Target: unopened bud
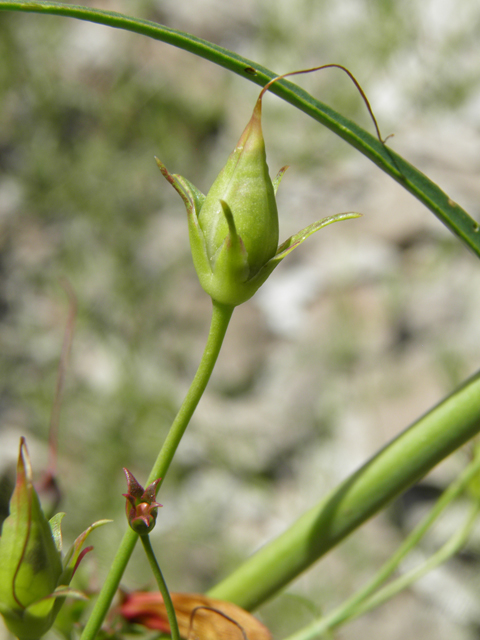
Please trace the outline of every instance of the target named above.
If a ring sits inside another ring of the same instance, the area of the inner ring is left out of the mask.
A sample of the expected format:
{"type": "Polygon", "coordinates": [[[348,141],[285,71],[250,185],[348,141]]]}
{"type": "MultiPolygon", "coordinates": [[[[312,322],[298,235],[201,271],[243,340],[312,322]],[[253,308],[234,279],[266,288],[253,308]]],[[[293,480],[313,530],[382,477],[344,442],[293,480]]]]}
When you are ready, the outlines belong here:
{"type": "Polygon", "coordinates": [[[126,511],[127,519],[131,528],[140,535],[145,535],[151,532],[155,525],[158,509],[163,506],[155,500],[156,494],[157,486],[161,479],[158,479],[152,483],[145,489],[141,486],[130,471],[124,468],[128,486],[128,493],[123,495],[126,499],[126,511]]]}
{"type": "Polygon", "coordinates": [[[248,300],[264,282],[283,258],[313,233],[323,227],[338,220],[359,217],[357,213],[344,213],[325,218],[307,227],[278,246],[278,215],[275,197],[277,188],[287,167],[282,168],[273,182],[270,177],[266,160],[265,146],[261,124],[262,99],[265,88],[258,98],[251,118],[226,164],[214,182],[206,197],[186,179],[177,174],[170,174],[164,165],[157,159],[157,163],[163,175],[173,186],[182,198],[187,209],[191,250],[195,266],[201,285],[214,301],[227,306],[236,306],[248,300]]]}

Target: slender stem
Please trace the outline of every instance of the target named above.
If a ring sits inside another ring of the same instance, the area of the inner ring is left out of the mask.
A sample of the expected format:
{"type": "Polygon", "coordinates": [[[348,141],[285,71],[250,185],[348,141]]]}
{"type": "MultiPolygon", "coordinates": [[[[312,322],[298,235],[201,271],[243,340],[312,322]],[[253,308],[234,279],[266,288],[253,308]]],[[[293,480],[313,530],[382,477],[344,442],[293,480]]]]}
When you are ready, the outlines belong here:
{"type": "Polygon", "coordinates": [[[480,504],[473,504],[467,517],[463,525],[438,551],[428,558],[419,566],[414,568],[380,590],[351,613],[347,620],[350,621],[379,606],[390,599],[434,569],[443,564],[454,555],[460,551],[467,541],[480,513],[480,504]]]}
{"type": "Polygon", "coordinates": [[[166,439],[155,462],[146,484],[150,483],[159,478],[163,479],[157,487],[161,486],[179,443],[190,420],[207,385],[218,357],[233,311],[234,307],[222,305],[213,301],[212,316],[208,338],[200,364],[183,403],[169,431],[166,439]]]}
{"type": "Polygon", "coordinates": [[[154,552],[152,548],[150,539],[148,534],[140,536],[140,538],[142,543],[153,573],[163,598],[166,609],[170,627],[170,632],[173,640],[180,640],[180,635],[175,611],[171,597],[161,569],[156,559],[154,552]]]}
{"type": "Polygon", "coordinates": [[[63,340],[60,360],[57,373],[57,379],[54,399],[50,421],[49,434],[48,438],[49,442],[49,456],[48,460],[47,477],[55,478],[57,471],[57,458],[58,436],[61,406],[67,368],[72,346],[77,310],[77,300],[74,292],[69,282],[65,278],[60,282],[68,297],[69,304],[68,315],[63,340]]]}
{"type": "MultiPolygon", "coordinates": [[[[231,316],[233,312],[233,308],[213,302],[213,308],[210,329],[205,349],[195,376],[179,411],[171,427],[150,474],[147,485],[160,477],[164,479],[177,448],[188,424],[204,392],[219,354],[231,316]]],[[[139,536],[132,529],[128,528],[119,547],[111,567],[82,635],[80,640],[92,640],[99,630],[118,587],[122,576],[139,536]]]]}
{"type": "MultiPolygon", "coordinates": [[[[328,630],[337,627],[344,622],[360,615],[360,611],[364,612],[386,600],[389,592],[391,597],[414,580],[406,581],[406,574],[374,595],[370,597],[381,585],[394,572],[405,557],[418,543],[447,506],[462,493],[470,482],[480,471],[480,456],[478,455],[444,492],[427,515],[409,535],[394,554],[380,569],[367,584],[330,613],[314,622],[291,636],[287,640],[311,640],[311,638],[320,636],[328,630]]],[[[426,563],[437,562],[433,558],[441,557],[439,552],[446,553],[446,545],[426,563]]],[[[460,539],[456,534],[454,540],[450,540],[447,545],[457,545],[452,553],[456,550],[460,539]]],[[[471,516],[468,518],[464,533],[464,537],[470,530],[471,516]]],[[[478,504],[476,504],[475,514],[478,514],[478,504]]],[[[413,570],[419,572],[424,566],[413,570]]],[[[433,564],[428,564],[428,568],[433,568],[433,564]]]]}
{"type": "MultiPolygon", "coordinates": [[[[480,258],[480,225],[463,209],[427,177],[375,137],[289,81],[281,80],[271,86],[269,90],[324,125],[362,153],[410,192],[426,206],[459,238],[480,258]]],[[[88,21],[140,34],[168,43],[211,61],[262,87],[278,75],[255,62],[200,38],[153,22],[117,13],[77,5],[55,2],[16,0],[0,0],[0,10],[21,11],[64,16],[88,21]]]]}

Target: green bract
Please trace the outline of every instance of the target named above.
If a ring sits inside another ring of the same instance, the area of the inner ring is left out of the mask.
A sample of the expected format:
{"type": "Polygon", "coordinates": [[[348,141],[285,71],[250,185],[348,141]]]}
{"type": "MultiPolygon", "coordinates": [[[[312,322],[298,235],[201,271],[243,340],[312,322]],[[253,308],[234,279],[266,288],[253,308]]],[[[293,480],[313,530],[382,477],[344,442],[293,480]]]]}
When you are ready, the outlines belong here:
{"type": "Polygon", "coordinates": [[[45,518],[32,482],[32,471],[24,437],[22,438],[18,460],[16,486],[10,502],[10,515],[4,520],[0,542],[0,611],[9,630],[21,640],[34,640],[42,636],[51,626],[66,596],[85,598],[83,594],[68,587],[79,562],[87,550],[81,551],[82,544],[92,529],[108,521],[98,521],[78,537],[63,561],[61,556],[62,538],[60,525],[64,514],[60,512],[49,521],[45,518]]]}
{"type": "Polygon", "coordinates": [[[191,249],[195,267],[202,287],[216,302],[230,306],[236,306],[248,300],[264,282],[283,258],[315,231],[335,221],[357,217],[361,214],[349,212],[325,218],[311,225],[278,246],[278,216],[275,194],[281,179],[287,167],[282,168],[273,182],[269,175],[261,124],[262,95],[259,96],[250,120],[231,155],[206,196],[197,189],[186,179],[176,174],[172,175],[157,158],[157,163],[163,175],[174,187],[183,199],[187,209],[191,249]]]}

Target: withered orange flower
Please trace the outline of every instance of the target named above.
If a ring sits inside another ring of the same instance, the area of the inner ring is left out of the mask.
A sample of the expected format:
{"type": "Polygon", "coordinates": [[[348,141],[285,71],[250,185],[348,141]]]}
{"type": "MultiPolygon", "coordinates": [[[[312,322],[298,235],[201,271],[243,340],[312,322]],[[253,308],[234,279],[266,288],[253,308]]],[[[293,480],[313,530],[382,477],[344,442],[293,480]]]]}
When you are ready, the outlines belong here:
{"type": "MultiPolygon", "coordinates": [[[[171,593],[181,637],[187,640],[271,640],[271,635],[269,630],[251,614],[234,604],[224,601],[210,598],[201,594],[183,593],[171,593]]],[[[120,614],[127,620],[164,633],[170,633],[170,628],[166,611],[162,596],[159,592],[132,592],[126,596],[120,607],[120,614]]]]}

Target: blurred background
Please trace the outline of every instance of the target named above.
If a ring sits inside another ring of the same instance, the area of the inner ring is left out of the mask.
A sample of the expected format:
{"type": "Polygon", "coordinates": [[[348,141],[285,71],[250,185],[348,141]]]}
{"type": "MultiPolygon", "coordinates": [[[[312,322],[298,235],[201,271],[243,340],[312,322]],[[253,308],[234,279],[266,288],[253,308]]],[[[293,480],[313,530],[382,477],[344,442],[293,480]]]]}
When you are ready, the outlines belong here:
{"type": "MultiPolygon", "coordinates": [[[[77,584],[100,586],[125,528],[123,465],[144,481],[197,367],[210,322],[210,301],[197,282],[190,255],[183,202],[157,171],[154,155],[206,193],[248,121],[259,87],[192,55],[156,41],[104,27],[58,17],[0,13],[0,467],[5,511],[21,434],[26,435],[35,471],[47,464],[47,436],[68,302],[60,281],[66,277],[78,298],[78,315],[61,416],[59,462],[65,537],[70,541],[97,518],[112,518],[115,522],[92,535],[94,549],[77,584]]],[[[285,528],[388,441],[478,369],[480,358],[480,272],[478,261],[422,205],[358,153],[320,125],[270,94],[264,99],[264,131],[271,174],[287,163],[290,167],[279,190],[281,241],[320,217],[354,209],[365,216],[323,229],[283,263],[253,299],[236,310],[215,374],[184,439],[161,492],[162,509],[152,538],[171,590],[204,592],[254,551],[285,528]]],[[[280,73],[334,61],[353,71],[369,98],[384,135],[395,134],[388,144],[435,181],[476,219],[480,221],[480,4],[466,0],[248,0],[232,3],[215,0],[100,0],[84,4],[150,19],[215,42],[280,73]]],[[[465,464],[467,453],[458,452],[417,487],[365,526],[259,613],[279,639],[312,620],[312,609],[327,611],[353,592],[390,556],[411,526],[465,464]]],[[[390,603],[339,631],[337,638],[472,640],[480,637],[479,535],[463,554],[390,603]]],[[[342,72],[330,70],[297,79],[312,94],[371,131],[372,125],[358,92],[342,72]]],[[[127,589],[154,587],[147,564],[138,552],[123,579],[127,589]]],[[[418,554],[428,554],[454,529],[462,512],[461,503],[433,531],[418,554]]]]}

